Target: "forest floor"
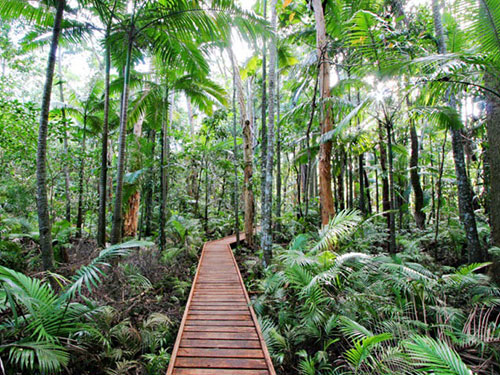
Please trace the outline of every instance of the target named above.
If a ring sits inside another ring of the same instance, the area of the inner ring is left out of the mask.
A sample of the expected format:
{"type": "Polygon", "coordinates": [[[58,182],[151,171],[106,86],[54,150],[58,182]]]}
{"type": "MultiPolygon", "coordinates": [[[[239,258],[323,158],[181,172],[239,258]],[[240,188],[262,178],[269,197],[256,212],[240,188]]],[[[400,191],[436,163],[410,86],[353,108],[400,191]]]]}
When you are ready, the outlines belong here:
{"type": "MultiPolygon", "coordinates": [[[[111,338],[110,342],[114,350],[110,350],[108,355],[103,355],[103,348],[98,346],[90,347],[80,355],[72,356],[72,363],[68,367],[67,374],[109,374],[111,369],[115,367],[115,362],[125,361],[143,361],[144,345],[142,338],[138,340],[137,347],[129,347],[130,342],[123,342],[117,337],[113,337],[114,333],[125,327],[129,332],[139,336],[144,323],[151,317],[160,314],[169,322],[169,331],[162,344],[163,347],[173,347],[198,262],[197,258],[187,252],[183,252],[175,258],[175,262],[168,264],[163,260],[157,247],[143,249],[134,255],[120,261],[119,266],[108,271],[103,283],[97,289],[92,291],[91,299],[101,306],[105,306],[113,312],[107,324],[111,338]],[[110,358],[118,353],[123,353],[120,358],[110,358]]],[[[68,251],[69,263],[61,265],[55,272],[70,278],[76,270],[87,264],[98,255],[100,250],[95,241],[86,239],[74,239],[68,251]]],[[[142,366],[138,364],[136,374],[143,374],[142,366]]],[[[130,368],[126,373],[134,373],[130,368]]]]}

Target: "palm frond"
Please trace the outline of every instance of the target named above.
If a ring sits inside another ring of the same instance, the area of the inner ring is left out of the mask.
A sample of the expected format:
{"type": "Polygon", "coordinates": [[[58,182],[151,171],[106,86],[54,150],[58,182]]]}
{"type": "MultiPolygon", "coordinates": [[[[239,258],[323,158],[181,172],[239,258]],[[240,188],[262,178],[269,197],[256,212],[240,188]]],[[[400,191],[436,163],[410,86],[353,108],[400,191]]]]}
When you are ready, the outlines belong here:
{"type": "Polygon", "coordinates": [[[467,367],[455,350],[442,341],[438,341],[432,338],[425,336],[414,336],[403,345],[407,350],[411,358],[415,365],[422,368],[422,370],[427,371],[436,375],[472,375],[472,371],[467,367]]]}
{"type": "Polygon", "coordinates": [[[354,232],[361,221],[362,218],[357,210],[346,209],[339,212],[337,214],[322,230],[320,234],[320,239],[317,244],[313,247],[312,252],[322,251],[327,250],[336,245],[340,240],[344,239],[354,232]]]}
{"type": "Polygon", "coordinates": [[[101,276],[104,274],[101,267],[105,266],[109,266],[108,262],[109,260],[130,254],[130,249],[139,247],[152,246],[151,242],[133,240],[123,243],[114,245],[102,250],[99,254],[99,256],[92,260],[90,264],[79,269],[72,278],[72,282],[69,288],[64,292],[64,298],[72,297],[77,293],[81,293],[82,286],[84,286],[90,291],[98,285],[101,281],[101,276]]]}
{"type": "Polygon", "coordinates": [[[65,349],[65,348],[57,344],[42,342],[17,342],[17,343],[4,346],[4,348],[9,348],[9,361],[17,367],[24,370],[29,370],[38,369],[43,373],[56,373],[60,371],[62,366],[68,365],[69,359],[69,355],[65,349]]]}

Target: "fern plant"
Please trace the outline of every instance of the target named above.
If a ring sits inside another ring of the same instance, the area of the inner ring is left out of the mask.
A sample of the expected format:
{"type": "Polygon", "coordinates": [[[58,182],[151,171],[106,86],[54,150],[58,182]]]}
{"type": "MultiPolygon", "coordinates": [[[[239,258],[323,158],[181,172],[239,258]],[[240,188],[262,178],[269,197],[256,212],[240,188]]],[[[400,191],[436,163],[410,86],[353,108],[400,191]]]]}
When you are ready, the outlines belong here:
{"type": "Polygon", "coordinates": [[[71,281],[58,295],[48,282],[33,278],[5,267],[0,267],[0,310],[8,313],[7,318],[0,323],[0,353],[8,352],[7,364],[13,367],[33,372],[38,371],[43,374],[53,374],[59,372],[63,366],[67,365],[69,358],[68,349],[65,345],[65,340],[89,328],[85,321],[100,309],[85,298],[86,304],[79,303],[72,301],[76,294],[81,294],[83,286],[90,292],[99,285],[104,274],[103,267],[109,266],[108,261],[115,258],[129,254],[131,248],[150,245],[148,242],[130,241],[125,243],[112,246],[104,250],[88,265],[81,268],[76,272],[71,281]]]}

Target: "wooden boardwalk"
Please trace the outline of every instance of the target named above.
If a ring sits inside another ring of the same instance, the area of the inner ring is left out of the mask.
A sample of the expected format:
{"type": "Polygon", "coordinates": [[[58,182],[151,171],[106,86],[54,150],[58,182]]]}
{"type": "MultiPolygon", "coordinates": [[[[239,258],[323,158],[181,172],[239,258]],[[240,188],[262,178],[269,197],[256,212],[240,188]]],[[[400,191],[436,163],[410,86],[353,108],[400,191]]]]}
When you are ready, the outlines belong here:
{"type": "Polygon", "coordinates": [[[264,340],[235,259],[229,244],[236,242],[233,235],[217,241],[207,242],[204,246],[172,355],[166,375],[276,375],[264,340]]]}

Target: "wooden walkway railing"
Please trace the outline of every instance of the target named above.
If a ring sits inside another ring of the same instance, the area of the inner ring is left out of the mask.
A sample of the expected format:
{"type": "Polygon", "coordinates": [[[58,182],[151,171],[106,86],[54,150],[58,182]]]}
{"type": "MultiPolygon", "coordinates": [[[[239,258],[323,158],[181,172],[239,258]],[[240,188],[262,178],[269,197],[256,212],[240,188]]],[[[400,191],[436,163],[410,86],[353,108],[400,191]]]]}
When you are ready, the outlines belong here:
{"type": "Polygon", "coordinates": [[[208,242],[204,245],[197,271],[191,290],[167,372],[168,375],[276,375],[264,340],[235,259],[229,244],[236,242],[234,235],[217,241],[208,242]]]}

